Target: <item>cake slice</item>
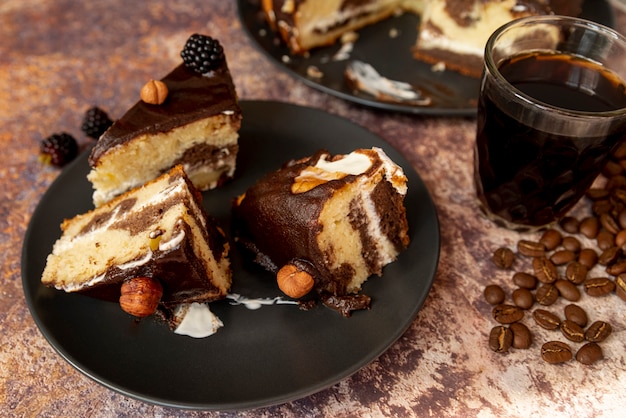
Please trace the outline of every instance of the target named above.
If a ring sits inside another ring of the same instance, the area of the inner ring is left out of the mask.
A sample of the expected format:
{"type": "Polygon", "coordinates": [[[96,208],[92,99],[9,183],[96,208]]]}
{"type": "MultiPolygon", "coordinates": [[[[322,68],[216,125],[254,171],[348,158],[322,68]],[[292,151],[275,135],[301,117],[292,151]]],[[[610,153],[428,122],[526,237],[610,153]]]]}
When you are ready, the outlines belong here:
{"type": "Polygon", "coordinates": [[[194,34],[189,39],[183,53],[191,49],[193,55],[196,47],[202,49],[204,41],[220,52],[208,65],[199,67],[183,62],[161,80],[167,88],[167,96],[162,104],[154,104],[139,100],[99,138],[90,155],[89,163],[92,168],[88,176],[94,188],[93,202],[97,206],[128,190],[155,178],[175,165],[182,164],[189,178],[199,190],[213,189],[234,176],[238,147],[238,135],[242,116],[233,82],[219,42],[203,35],[194,34]]]}
{"type": "Polygon", "coordinates": [[[208,302],[225,297],[231,286],[231,270],[228,256],[229,244],[222,231],[203,209],[200,194],[186,176],[182,166],[176,166],[168,172],[140,187],[125,193],[93,210],[64,221],[61,226],[62,235],[56,242],[46,264],[41,280],[44,285],[68,292],[77,292],[108,300],[118,301],[124,293],[123,285],[128,290],[126,296],[131,297],[146,293],[152,298],[160,287],[162,295],[157,298],[158,307],[172,308],[181,303],[208,302]]]}
{"type": "Polygon", "coordinates": [[[276,273],[280,289],[289,296],[299,298],[314,290],[323,295],[342,297],[357,293],[370,275],[381,275],[384,266],[392,262],[409,244],[408,225],[403,201],[407,191],[407,179],[402,170],[379,148],[354,150],[351,154],[333,156],[324,149],[307,158],[289,162],[280,169],[267,175],[236,199],[233,210],[234,227],[236,240],[255,254],[255,261],[270,271],[276,273]],[[299,283],[288,282],[292,279],[306,279],[299,283]]]}

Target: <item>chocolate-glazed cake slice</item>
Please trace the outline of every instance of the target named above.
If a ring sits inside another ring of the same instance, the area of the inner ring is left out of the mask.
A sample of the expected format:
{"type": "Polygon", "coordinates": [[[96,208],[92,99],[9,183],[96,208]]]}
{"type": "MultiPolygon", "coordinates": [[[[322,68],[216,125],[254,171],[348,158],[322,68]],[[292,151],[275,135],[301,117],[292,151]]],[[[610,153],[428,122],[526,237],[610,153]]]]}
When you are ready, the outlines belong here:
{"type": "Polygon", "coordinates": [[[159,306],[169,309],[181,303],[206,302],[226,297],[231,284],[231,270],[228,256],[229,245],[222,231],[205,212],[201,203],[201,196],[186,176],[181,166],[177,166],[169,172],[137,189],[132,190],[89,212],[64,221],[61,226],[63,233],[53,247],[42,276],[42,284],[68,292],[77,292],[108,300],[119,300],[123,283],[139,278],[152,279],[162,290],[159,306]]]}
{"type": "Polygon", "coordinates": [[[238,145],[238,133],[241,123],[241,113],[232,79],[225,59],[221,59],[212,70],[202,73],[188,67],[185,63],[181,64],[161,80],[169,91],[163,104],[151,104],[140,100],[133,106],[102,135],[93,149],[89,159],[92,169],[88,176],[94,187],[93,202],[97,206],[130,189],[153,179],[178,164],[182,164],[187,174],[195,186],[201,190],[213,189],[234,175],[238,145]]]}
{"type": "Polygon", "coordinates": [[[312,289],[322,295],[322,300],[328,296],[339,297],[336,301],[359,292],[363,283],[373,274],[381,275],[383,267],[394,260],[409,245],[408,226],[403,202],[407,189],[407,180],[401,168],[391,161],[381,149],[358,149],[350,154],[334,156],[323,150],[310,157],[289,162],[282,168],[261,179],[236,200],[233,208],[234,228],[237,241],[256,255],[255,261],[270,271],[277,273],[279,287],[288,295],[295,298],[302,297],[312,289]],[[291,282],[283,286],[282,278],[297,279],[308,276],[312,279],[305,288],[305,292],[290,292],[291,282]]]}

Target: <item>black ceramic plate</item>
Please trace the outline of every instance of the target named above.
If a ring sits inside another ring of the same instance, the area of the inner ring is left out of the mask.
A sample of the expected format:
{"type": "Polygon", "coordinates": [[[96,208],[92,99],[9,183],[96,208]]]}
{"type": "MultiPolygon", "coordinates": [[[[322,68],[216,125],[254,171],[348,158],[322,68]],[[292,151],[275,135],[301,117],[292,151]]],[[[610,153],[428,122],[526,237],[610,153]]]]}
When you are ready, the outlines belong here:
{"type": "MultiPolygon", "coordinates": [[[[329,62],[328,58],[333,56],[339,49],[339,45],[314,49],[307,58],[290,54],[288,48],[278,40],[267,24],[259,6],[260,0],[238,0],[239,14],[243,26],[257,47],[277,65],[309,86],[346,100],[366,106],[394,111],[428,115],[467,116],[475,115],[479,83],[478,79],[465,76],[452,71],[433,72],[431,65],[412,58],[411,50],[417,35],[416,30],[419,23],[419,16],[409,13],[388,19],[360,30],[358,38],[350,55],[350,60],[360,60],[370,64],[382,75],[393,80],[403,81],[419,88],[434,100],[429,107],[380,101],[368,94],[354,91],[346,85],[344,78],[345,67],[349,60],[329,62]],[[312,65],[320,69],[324,75],[321,79],[309,77],[306,70],[312,65]],[[392,29],[397,30],[400,35],[392,39],[388,35],[392,29]]],[[[583,5],[582,17],[612,27],[614,18],[611,5],[605,0],[586,0],[583,5]]]]}
{"type": "MultiPolygon", "coordinates": [[[[382,277],[373,277],[364,285],[364,292],[373,298],[371,310],[357,312],[347,319],[322,305],[305,312],[292,305],[267,306],[255,311],[223,301],[212,303],[211,307],[225,325],[212,337],[197,339],[177,335],[152,318],[136,322],[115,304],[46,288],[39,283],[47,256],[60,233],[60,221],[91,209],[91,187],[86,178],[88,168],[86,152],[64,170],[44,195],[33,216],[25,237],[22,258],[23,286],[27,302],[36,323],[47,340],[70,364],[99,383],[128,396],[157,404],[186,408],[223,410],[261,407],[297,399],[327,388],[355,372],[382,354],[411,324],[427,296],[435,274],[439,252],[439,232],[436,211],[429,194],[419,176],[402,156],[377,136],[346,120],[318,110],[283,103],[242,101],[244,120],[240,133],[240,150],[236,179],[221,189],[204,193],[205,206],[228,231],[231,201],[260,177],[290,159],[306,156],[321,148],[337,153],[345,153],[357,148],[379,146],[406,171],[409,188],[406,201],[412,243],[398,260],[385,268],[382,277]]],[[[271,275],[244,261],[234,246],[231,256],[234,273],[232,292],[249,297],[274,297],[280,294],[271,275]]]]}

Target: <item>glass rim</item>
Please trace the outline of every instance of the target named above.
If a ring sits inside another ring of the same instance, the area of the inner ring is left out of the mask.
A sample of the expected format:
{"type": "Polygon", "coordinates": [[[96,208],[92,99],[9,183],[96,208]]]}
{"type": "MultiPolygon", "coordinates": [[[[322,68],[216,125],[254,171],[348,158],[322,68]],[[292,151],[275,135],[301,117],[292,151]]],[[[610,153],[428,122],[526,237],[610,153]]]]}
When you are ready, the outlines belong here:
{"type": "MultiPolygon", "coordinates": [[[[605,25],[585,19],[576,17],[555,15],[546,15],[544,16],[529,16],[516,19],[509,22],[501,26],[492,33],[488,39],[484,52],[485,70],[494,76],[497,82],[509,86],[512,94],[527,104],[543,109],[553,111],[566,116],[594,118],[601,117],[614,117],[626,115],[626,107],[614,110],[606,111],[582,111],[558,107],[542,101],[524,93],[511,84],[500,72],[497,65],[494,61],[491,52],[501,35],[513,27],[531,24],[553,24],[565,22],[573,26],[583,27],[606,36],[614,39],[623,44],[625,52],[626,50],[626,37],[615,30],[605,25]]],[[[620,79],[626,84],[626,79],[620,79]]]]}

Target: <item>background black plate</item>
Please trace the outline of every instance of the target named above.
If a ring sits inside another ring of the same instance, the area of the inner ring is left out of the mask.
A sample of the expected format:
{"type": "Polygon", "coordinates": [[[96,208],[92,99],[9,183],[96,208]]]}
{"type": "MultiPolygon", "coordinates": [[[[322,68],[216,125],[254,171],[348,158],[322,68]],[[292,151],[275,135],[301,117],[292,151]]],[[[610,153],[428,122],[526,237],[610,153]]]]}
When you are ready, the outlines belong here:
{"type": "MultiPolygon", "coordinates": [[[[86,152],[64,170],[44,195],[33,216],[25,237],[22,258],[23,288],[32,316],[45,337],[64,359],[92,379],[125,395],[161,405],[200,409],[241,409],[272,405],[298,399],[331,386],[374,360],[405,332],[415,318],[431,287],[439,257],[439,230],[435,207],[421,179],[404,158],[376,135],[346,120],[318,110],[282,103],[281,102],[241,102],[244,118],[240,136],[240,150],[236,179],[225,187],[204,193],[205,207],[228,229],[231,200],[264,174],[279,167],[288,159],[306,156],[321,148],[337,153],[345,153],[357,148],[382,147],[404,170],[409,180],[406,201],[412,244],[395,262],[385,268],[383,277],[370,278],[363,291],[373,297],[372,310],[356,312],[349,320],[320,305],[307,313],[292,305],[267,306],[255,311],[223,301],[212,303],[211,308],[226,325],[214,335],[203,340],[176,335],[165,326],[151,319],[135,321],[114,304],[46,288],[39,282],[46,258],[60,232],[60,221],[91,209],[91,186],[86,179],[88,168],[86,152]]],[[[234,245],[231,257],[234,273],[233,292],[249,297],[274,297],[280,294],[271,275],[243,261],[234,245]]]]}
{"type": "MultiPolygon", "coordinates": [[[[393,80],[404,81],[423,90],[427,96],[433,98],[433,105],[428,107],[380,101],[366,93],[355,92],[347,86],[344,80],[344,70],[349,61],[327,62],[339,49],[340,45],[325,47],[313,50],[307,58],[291,54],[286,46],[277,39],[267,24],[259,5],[259,0],[237,0],[240,19],[244,27],[256,46],[278,66],[311,87],[343,99],[363,105],[386,110],[428,115],[459,116],[475,116],[479,84],[479,80],[451,71],[435,72],[431,70],[432,65],[414,59],[411,53],[411,48],[415,43],[419,19],[417,15],[408,13],[382,21],[359,31],[359,37],[350,56],[350,60],[360,60],[370,64],[382,75],[393,80]],[[320,79],[307,77],[307,68],[312,65],[318,67],[325,75],[320,79]],[[392,39],[388,36],[390,29],[398,29],[399,37],[392,39]],[[289,57],[289,61],[285,62],[282,57],[289,57]]],[[[583,5],[582,17],[612,27],[614,23],[614,17],[611,5],[605,0],[586,0],[583,5]]]]}

